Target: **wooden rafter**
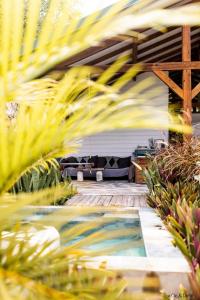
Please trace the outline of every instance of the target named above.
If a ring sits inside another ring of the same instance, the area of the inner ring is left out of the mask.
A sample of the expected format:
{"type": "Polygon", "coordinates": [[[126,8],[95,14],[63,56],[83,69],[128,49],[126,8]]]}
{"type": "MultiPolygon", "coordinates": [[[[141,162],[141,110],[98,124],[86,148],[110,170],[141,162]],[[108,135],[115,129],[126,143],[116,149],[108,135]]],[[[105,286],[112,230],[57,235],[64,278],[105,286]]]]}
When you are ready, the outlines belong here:
{"type": "Polygon", "coordinates": [[[163,71],[159,70],[155,70],[153,71],[156,76],[163,82],[172,90],[181,98],[183,99],[183,91],[168,75],[163,71]]]}
{"type": "MultiPolygon", "coordinates": [[[[152,53],[146,56],[145,61],[148,62],[160,62],[165,58],[166,58],[168,62],[172,60],[170,58],[175,52],[177,56],[178,53],[180,57],[180,59],[176,61],[181,61],[182,52],[181,54],[182,47],[179,41],[179,46],[175,46],[178,45],[174,43],[174,44],[168,47],[165,47],[164,50],[160,50],[152,53]]],[[[199,43],[199,39],[195,38],[195,39],[191,41],[192,47],[194,49],[198,47],[199,43]]],[[[140,58],[140,60],[143,60],[143,58],[140,58]]],[[[200,35],[199,36],[200,38],[200,35]]]]}
{"type": "MultiPolygon", "coordinates": [[[[165,33],[164,36],[162,32],[159,32],[158,36],[156,38],[152,39],[151,36],[152,35],[148,36],[148,38],[147,42],[151,40],[157,40],[157,38],[162,38],[153,43],[153,47],[155,48],[161,45],[161,43],[164,44],[170,42],[179,38],[180,38],[181,34],[181,28],[179,27],[173,27],[169,29],[168,29],[166,33],[170,36],[165,37],[165,33]]],[[[140,51],[138,51],[139,54],[145,52],[152,50],[152,44],[149,45],[150,44],[145,45],[145,42],[144,45],[140,51]]],[[[193,27],[191,31],[193,36],[194,36],[198,33],[194,33],[197,31],[198,27],[193,27]]]]}
{"type": "MultiPolygon", "coordinates": [[[[139,55],[141,54],[141,58],[140,59],[144,61],[148,60],[149,56],[160,56],[164,53],[162,52],[168,52],[174,49],[181,49],[181,41],[177,41],[165,47],[159,50],[156,50],[156,48],[153,43],[153,49],[150,50],[153,50],[155,47],[155,51],[151,51],[153,52],[150,54],[148,54],[148,51],[146,55],[143,55],[143,53],[146,53],[146,50],[145,50],[142,52],[138,52],[138,57],[140,57],[139,55]]],[[[192,36],[192,40],[191,41],[193,45],[199,43],[199,33],[197,33],[192,36]]],[[[165,43],[165,41],[161,41],[160,43],[165,43]]],[[[173,39],[172,40],[173,42],[173,39]]]]}
{"type": "Polygon", "coordinates": [[[195,86],[197,87],[193,88],[192,93],[192,99],[196,97],[200,92],[200,82],[195,86]]]}
{"type": "MultiPolygon", "coordinates": [[[[197,70],[200,69],[200,61],[195,61],[191,62],[173,62],[155,63],[146,63],[142,64],[142,70],[148,72],[150,72],[156,70],[169,71],[189,69],[197,70]]],[[[125,64],[119,71],[119,73],[124,73],[130,68],[134,66],[133,64],[125,64]]],[[[104,70],[108,68],[110,66],[108,65],[98,65],[100,66],[95,66],[97,67],[104,70]]],[[[141,70],[141,67],[138,68],[137,64],[136,66],[135,64],[136,69],[141,70]]]]}

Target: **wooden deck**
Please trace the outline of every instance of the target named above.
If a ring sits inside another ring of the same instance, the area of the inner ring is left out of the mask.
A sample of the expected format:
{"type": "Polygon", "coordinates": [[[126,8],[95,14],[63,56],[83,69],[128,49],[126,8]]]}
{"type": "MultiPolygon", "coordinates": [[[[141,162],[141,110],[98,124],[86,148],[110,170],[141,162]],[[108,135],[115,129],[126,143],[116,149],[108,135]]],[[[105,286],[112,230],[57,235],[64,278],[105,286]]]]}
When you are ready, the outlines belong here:
{"type": "Polygon", "coordinates": [[[147,187],[144,185],[138,185],[133,183],[129,183],[121,181],[111,182],[110,181],[106,182],[101,182],[85,181],[80,183],[75,181],[73,184],[77,187],[78,194],[73,197],[67,201],[66,206],[109,206],[114,207],[112,206],[123,207],[147,207],[146,200],[147,187]]]}

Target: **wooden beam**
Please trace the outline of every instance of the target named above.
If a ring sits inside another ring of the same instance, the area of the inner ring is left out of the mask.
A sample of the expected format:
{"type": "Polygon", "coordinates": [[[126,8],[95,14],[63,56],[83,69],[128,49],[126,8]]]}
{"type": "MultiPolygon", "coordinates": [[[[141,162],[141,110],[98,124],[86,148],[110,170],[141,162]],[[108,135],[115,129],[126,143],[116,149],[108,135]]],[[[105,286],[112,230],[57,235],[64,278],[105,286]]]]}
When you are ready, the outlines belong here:
{"type": "MultiPolygon", "coordinates": [[[[184,69],[183,72],[182,82],[183,90],[183,102],[184,120],[186,125],[192,126],[192,92],[191,73],[191,69],[184,69]]],[[[189,26],[188,25],[184,25],[182,29],[182,59],[183,63],[186,62],[191,62],[191,31],[189,26]]]]}
{"type": "MultiPolygon", "coordinates": [[[[166,55],[162,57],[165,57],[165,59],[159,57],[160,62],[166,62],[170,60],[171,61],[181,61],[182,59],[182,54],[181,52],[179,53],[176,52],[178,51],[174,52],[174,56],[173,54],[168,57],[166,55]]],[[[197,53],[198,48],[198,44],[194,45],[194,46],[192,50],[192,55],[194,58],[195,54],[195,50],[197,53]]],[[[198,60],[197,56],[196,54],[196,57],[198,60]]],[[[200,59],[199,60],[200,62],[200,59]]]]}
{"type": "Polygon", "coordinates": [[[137,59],[138,47],[136,41],[135,43],[135,39],[133,42],[132,49],[132,60],[133,64],[136,64],[137,63],[137,59]]]}
{"type": "MultiPolygon", "coordinates": [[[[169,46],[163,46],[161,50],[170,49],[170,47],[174,47],[178,45],[182,46],[181,45],[181,39],[178,40],[180,41],[177,41],[178,37],[179,39],[181,35],[181,28],[179,32],[166,38],[165,35],[166,34],[161,34],[162,39],[157,42],[153,42],[153,40],[152,39],[152,44],[145,46],[145,42],[141,50],[138,51],[138,55],[142,55],[144,53],[148,51],[152,51],[152,47],[154,49],[162,44],[163,45],[173,41],[174,39],[174,43],[169,46]]],[[[192,37],[194,41],[194,39],[199,38],[199,32],[197,32],[197,28],[196,28],[191,31],[191,37],[192,37]]],[[[177,30],[175,31],[177,32],[177,30]]]]}
{"type": "Polygon", "coordinates": [[[196,97],[200,92],[200,81],[195,87],[194,89],[193,87],[192,94],[192,99],[196,97]]]}
{"type": "Polygon", "coordinates": [[[85,59],[91,56],[92,55],[98,54],[99,52],[109,48],[110,47],[117,46],[120,41],[122,42],[123,40],[118,39],[114,38],[113,39],[109,39],[101,42],[98,46],[91,47],[75,55],[61,63],[53,69],[56,69],[60,67],[60,69],[63,68],[64,70],[64,67],[69,66],[83,59],[85,59]]]}
{"type": "MultiPolygon", "coordinates": [[[[160,52],[160,50],[156,52],[148,54],[145,59],[146,62],[162,62],[163,59],[166,58],[166,61],[170,61],[171,63],[171,55],[172,57],[173,53],[180,54],[180,59],[176,61],[182,61],[181,57],[182,55],[182,48],[181,43],[179,46],[174,48],[174,45],[168,48],[167,52],[165,52],[166,48],[165,46],[160,52]]],[[[194,50],[197,46],[198,47],[200,40],[200,35],[197,41],[196,37],[195,39],[191,41],[192,47],[194,50]]],[[[142,61],[143,59],[144,58],[139,59],[142,61]]]]}
{"type": "MultiPolygon", "coordinates": [[[[172,70],[173,71],[188,69],[200,70],[200,61],[194,61],[192,62],[173,62],[155,63],[144,63],[144,65],[141,61],[142,69],[142,70],[146,72],[150,72],[155,70],[168,71],[172,70]]],[[[126,64],[120,69],[119,73],[124,73],[130,68],[134,66],[133,64],[126,64]]],[[[103,65],[94,66],[94,67],[99,68],[103,70],[105,70],[111,65],[105,65],[101,64],[103,65]]],[[[139,71],[141,70],[136,64],[136,69],[137,67],[139,71]]]]}
{"type": "Polygon", "coordinates": [[[182,61],[185,62],[191,61],[191,30],[189,26],[188,25],[184,25],[186,26],[183,26],[182,33],[182,61]]]}
{"type": "Polygon", "coordinates": [[[104,54],[101,56],[96,58],[94,57],[89,63],[90,65],[94,65],[100,63],[105,60],[113,57],[119,55],[128,50],[132,50],[132,44],[128,43],[126,45],[122,46],[122,47],[111,51],[111,52],[104,54]]]}
{"type": "MultiPolygon", "coordinates": [[[[137,63],[137,57],[138,49],[137,40],[133,39],[132,52],[132,63],[135,64],[137,63]]],[[[133,81],[136,81],[137,77],[136,75],[133,79],[133,81]]]]}
{"type": "Polygon", "coordinates": [[[183,103],[184,119],[186,124],[190,126],[192,125],[192,100],[191,83],[191,70],[183,70],[183,103]]]}
{"type": "MultiPolygon", "coordinates": [[[[140,59],[144,61],[147,61],[149,58],[150,56],[151,62],[153,57],[156,57],[157,61],[159,61],[159,56],[163,55],[163,53],[166,53],[166,55],[170,52],[174,50],[181,51],[182,46],[181,45],[181,41],[177,41],[175,40],[173,44],[167,45],[166,46],[164,42],[163,41],[163,45],[162,49],[159,50],[155,48],[153,43],[152,45],[152,49],[151,53],[147,54],[145,54],[146,51],[142,49],[144,51],[142,52],[138,52],[138,59],[140,59]]],[[[193,35],[191,43],[194,45],[199,43],[200,39],[199,33],[193,35]]],[[[162,43],[162,41],[159,42],[162,43]]]]}
{"type": "Polygon", "coordinates": [[[153,71],[156,76],[163,82],[172,90],[181,98],[183,99],[183,91],[169,76],[164,72],[160,70],[155,70],[153,71]]]}

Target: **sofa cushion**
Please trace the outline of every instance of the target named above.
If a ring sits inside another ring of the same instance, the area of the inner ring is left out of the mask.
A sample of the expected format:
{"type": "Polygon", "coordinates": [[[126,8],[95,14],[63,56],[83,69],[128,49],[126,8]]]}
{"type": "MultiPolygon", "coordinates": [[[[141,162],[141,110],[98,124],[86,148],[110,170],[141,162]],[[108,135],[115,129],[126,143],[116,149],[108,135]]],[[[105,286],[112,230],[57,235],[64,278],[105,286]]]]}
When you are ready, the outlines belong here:
{"type": "Polygon", "coordinates": [[[129,167],[131,163],[131,157],[122,157],[124,158],[119,158],[118,163],[118,167],[121,169],[129,167]]]}
{"type": "Polygon", "coordinates": [[[76,157],[68,157],[66,158],[62,158],[60,162],[63,163],[78,163],[78,161],[76,157]]]}
{"type": "Polygon", "coordinates": [[[78,160],[80,163],[93,163],[94,166],[92,167],[96,168],[97,166],[97,164],[98,156],[85,156],[83,157],[79,157],[78,160]]]}
{"type": "Polygon", "coordinates": [[[114,177],[113,178],[128,176],[129,172],[129,168],[125,168],[121,169],[117,168],[119,169],[104,169],[103,172],[103,177],[106,178],[110,178],[114,177]]]}
{"type": "Polygon", "coordinates": [[[106,158],[104,157],[98,157],[97,164],[97,168],[104,168],[107,162],[106,158]]]}
{"type": "Polygon", "coordinates": [[[97,164],[98,168],[105,168],[105,169],[109,168],[114,169],[118,168],[117,164],[117,160],[120,159],[112,156],[106,156],[104,157],[98,157],[98,162],[97,164]]]}
{"type": "Polygon", "coordinates": [[[106,157],[106,162],[105,169],[118,169],[118,163],[119,157],[111,156],[106,156],[105,159],[106,157]]]}

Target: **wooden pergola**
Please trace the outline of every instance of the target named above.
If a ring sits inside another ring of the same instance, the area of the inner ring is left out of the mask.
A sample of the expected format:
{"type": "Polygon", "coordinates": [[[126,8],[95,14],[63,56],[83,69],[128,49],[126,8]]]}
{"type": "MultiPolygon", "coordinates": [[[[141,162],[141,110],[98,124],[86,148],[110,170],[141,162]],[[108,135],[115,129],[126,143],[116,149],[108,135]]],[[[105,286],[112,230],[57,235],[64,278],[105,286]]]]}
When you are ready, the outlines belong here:
{"type": "MultiPolygon", "coordinates": [[[[148,28],[144,30],[137,29],[138,33],[142,34],[146,37],[138,42],[128,35],[126,39],[118,37],[103,41],[99,46],[92,47],[69,59],[63,63],[57,66],[54,70],[64,71],[72,66],[83,65],[92,65],[106,70],[117,58],[117,57],[123,53],[131,54],[131,60],[121,68],[120,73],[126,72],[129,68],[138,63],[142,63],[143,68],[143,72],[152,72],[163,82],[181,99],[185,123],[190,126],[192,125],[192,101],[200,92],[200,87],[199,76],[196,85],[192,87],[192,72],[200,69],[200,27],[190,27],[186,25],[182,27],[170,27],[164,34],[153,29],[148,28]],[[169,75],[170,71],[182,71],[182,84],[178,85],[169,75]]],[[[191,4],[193,0],[182,0],[175,4],[176,7],[184,5],[191,4]]]]}

